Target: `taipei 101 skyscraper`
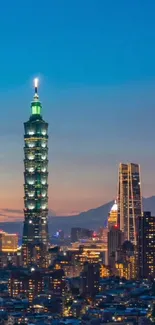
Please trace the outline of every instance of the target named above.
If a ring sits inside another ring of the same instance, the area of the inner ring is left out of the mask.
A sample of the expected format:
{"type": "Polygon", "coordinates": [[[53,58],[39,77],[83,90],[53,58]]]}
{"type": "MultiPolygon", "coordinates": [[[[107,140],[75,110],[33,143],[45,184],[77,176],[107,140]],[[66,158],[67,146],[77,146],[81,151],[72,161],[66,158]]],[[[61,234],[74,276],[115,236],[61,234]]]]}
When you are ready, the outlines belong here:
{"type": "Polygon", "coordinates": [[[28,267],[32,265],[35,265],[43,268],[48,266],[48,194],[48,123],[45,122],[42,117],[42,106],[38,94],[38,79],[34,80],[35,91],[33,100],[31,104],[31,114],[29,120],[24,123],[25,134],[24,135],[24,201],[24,218],[23,237],[22,246],[23,266],[28,267]]]}

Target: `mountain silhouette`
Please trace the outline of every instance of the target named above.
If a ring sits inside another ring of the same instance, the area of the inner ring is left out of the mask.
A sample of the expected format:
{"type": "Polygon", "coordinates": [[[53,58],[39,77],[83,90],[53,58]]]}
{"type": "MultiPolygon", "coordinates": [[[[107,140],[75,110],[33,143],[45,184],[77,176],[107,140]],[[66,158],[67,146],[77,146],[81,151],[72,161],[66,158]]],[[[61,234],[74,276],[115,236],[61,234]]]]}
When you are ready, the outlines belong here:
{"type": "MultiPolygon", "coordinates": [[[[49,216],[49,229],[50,235],[55,232],[59,229],[61,229],[65,231],[65,233],[70,233],[70,229],[73,227],[82,227],[96,230],[100,227],[105,227],[107,223],[107,220],[108,214],[114,202],[115,201],[111,201],[97,208],[92,209],[73,216],[49,216]]],[[[21,222],[6,222],[0,223],[0,227],[1,229],[10,233],[18,233],[21,237],[22,233],[23,225],[23,221],[19,221],[21,222]]],[[[152,215],[154,215],[155,217],[155,196],[154,196],[147,198],[143,198],[143,210],[146,211],[151,211],[152,215]]]]}

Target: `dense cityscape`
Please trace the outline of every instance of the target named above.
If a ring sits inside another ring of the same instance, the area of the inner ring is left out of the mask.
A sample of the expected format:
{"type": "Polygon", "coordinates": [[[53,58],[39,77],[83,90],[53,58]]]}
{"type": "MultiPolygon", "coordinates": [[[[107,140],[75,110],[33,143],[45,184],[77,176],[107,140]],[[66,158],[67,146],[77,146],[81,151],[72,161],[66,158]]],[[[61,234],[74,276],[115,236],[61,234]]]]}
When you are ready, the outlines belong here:
{"type": "Polygon", "coordinates": [[[107,324],[130,325],[155,324],[155,217],[148,211],[143,211],[140,166],[135,163],[119,163],[118,190],[116,194],[116,199],[107,217],[107,227],[102,226],[98,230],[73,227],[69,236],[59,229],[53,239],[48,232],[48,123],[43,120],[42,113],[42,107],[38,93],[38,79],[34,79],[34,96],[31,105],[31,114],[29,120],[24,125],[24,219],[22,245],[19,247],[19,239],[17,234],[10,234],[1,230],[0,236],[0,319],[2,324],[34,324],[38,325],[45,324],[107,324]]]}
{"type": "Polygon", "coordinates": [[[32,0],[1,1],[0,14],[0,188],[0,325],[155,325],[155,121],[155,0],[64,0],[32,0]]]}

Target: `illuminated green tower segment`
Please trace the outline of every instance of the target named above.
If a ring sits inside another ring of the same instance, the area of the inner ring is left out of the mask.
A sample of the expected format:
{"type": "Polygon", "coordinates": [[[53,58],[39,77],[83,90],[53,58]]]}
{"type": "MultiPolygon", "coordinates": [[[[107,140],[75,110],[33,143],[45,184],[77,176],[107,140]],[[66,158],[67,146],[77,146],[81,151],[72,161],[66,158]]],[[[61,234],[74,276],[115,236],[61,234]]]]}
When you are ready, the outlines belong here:
{"type": "Polygon", "coordinates": [[[37,91],[37,81],[35,78],[35,92],[33,100],[31,104],[31,115],[28,121],[24,123],[25,134],[24,137],[24,182],[24,205],[25,207],[24,212],[25,220],[24,218],[23,239],[23,262],[24,266],[28,266],[32,264],[36,264],[42,267],[46,267],[46,259],[48,244],[48,168],[48,124],[43,119],[41,115],[42,108],[37,91]]]}
{"type": "Polygon", "coordinates": [[[34,99],[31,104],[31,113],[32,115],[41,116],[41,110],[42,108],[40,100],[39,102],[38,89],[38,80],[37,77],[34,81],[35,88],[35,92],[34,99]]]}

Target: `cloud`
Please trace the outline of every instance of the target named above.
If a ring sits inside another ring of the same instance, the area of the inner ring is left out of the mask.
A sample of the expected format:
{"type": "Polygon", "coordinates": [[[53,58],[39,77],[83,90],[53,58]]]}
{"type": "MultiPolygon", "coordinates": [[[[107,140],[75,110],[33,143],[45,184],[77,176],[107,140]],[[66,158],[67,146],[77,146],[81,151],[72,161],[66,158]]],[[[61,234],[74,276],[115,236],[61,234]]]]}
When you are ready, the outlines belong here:
{"type": "Polygon", "coordinates": [[[24,213],[23,210],[19,209],[13,209],[4,208],[0,209],[0,222],[13,222],[21,220],[23,220],[24,213]]]}
{"type": "MultiPolygon", "coordinates": [[[[14,209],[2,208],[4,209],[0,209],[0,222],[11,222],[22,221],[24,217],[24,211],[20,209],[14,209]]],[[[56,212],[51,209],[49,209],[49,216],[56,216],[56,212]]]]}
{"type": "Polygon", "coordinates": [[[10,213],[11,213],[15,214],[13,213],[22,214],[24,213],[23,210],[17,209],[9,209],[5,208],[0,210],[2,211],[10,213]]]}
{"type": "Polygon", "coordinates": [[[0,212],[0,222],[14,222],[22,220],[20,219],[22,218],[15,218],[11,216],[5,214],[1,214],[0,212]]]}

